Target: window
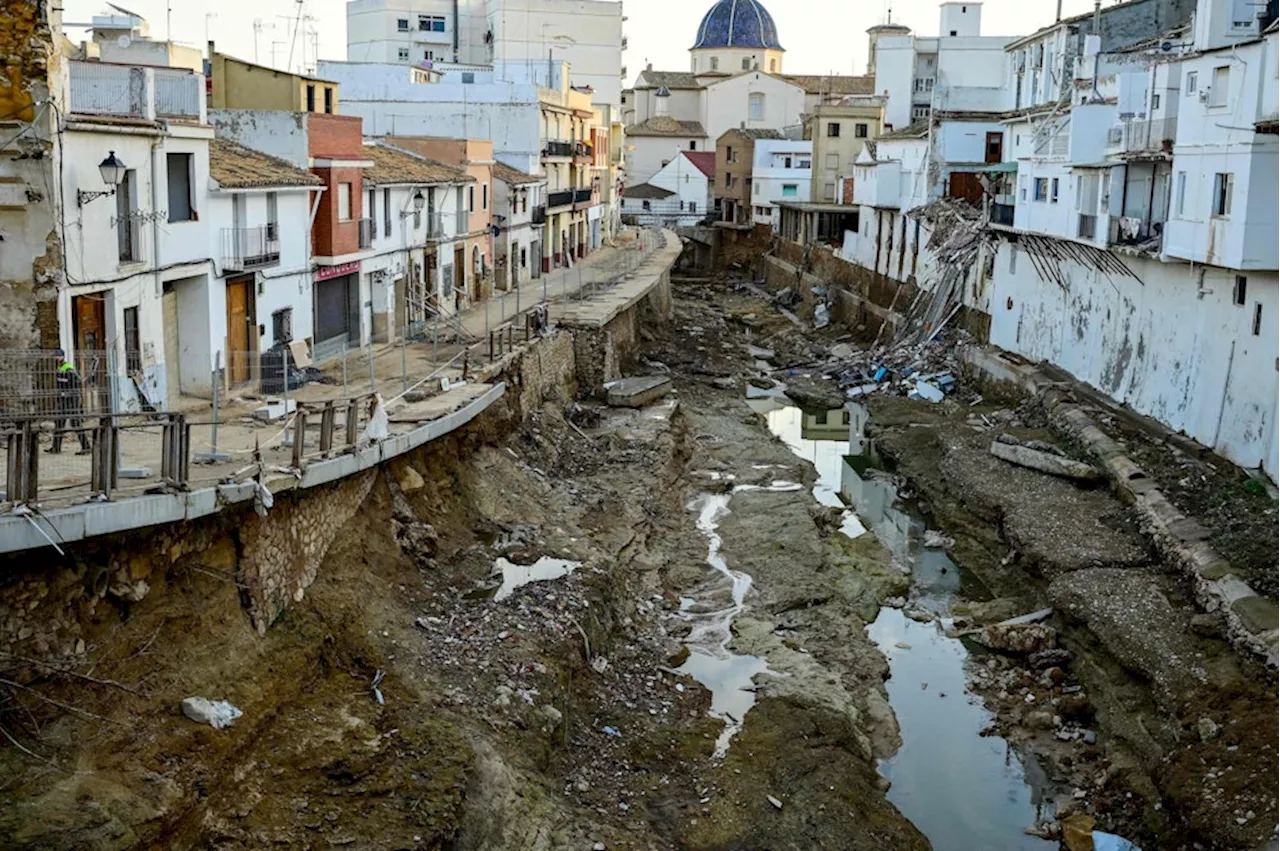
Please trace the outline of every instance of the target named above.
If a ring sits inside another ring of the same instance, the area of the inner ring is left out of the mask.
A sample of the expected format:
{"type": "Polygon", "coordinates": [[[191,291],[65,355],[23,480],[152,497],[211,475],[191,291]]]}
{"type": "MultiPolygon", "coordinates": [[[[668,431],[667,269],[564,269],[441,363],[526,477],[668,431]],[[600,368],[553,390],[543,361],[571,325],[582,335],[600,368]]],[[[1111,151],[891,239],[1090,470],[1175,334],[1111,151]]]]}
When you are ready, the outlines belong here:
{"type": "Polygon", "coordinates": [[[651,209],[651,202],[645,199],[642,203],[643,210],[648,211],[651,209]]]}
{"type": "Polygon", "coordinates": [[[694,201],[689,201],[689,211],[693,213],[697,213],[697,203],[694,201]]]}
{"type": "Polygon", "coordinates": [[[1035,178],[1033,186],[1033,200],[1040,202],[1046,201],[1048,196],[1048,178],[1035,178]]]}
{"type": "Polygon", "coordinates": [[[710,62],[710,71],[717,71],[719,67],[719,61],[718,57],[711,57],[710,62]]]}
{"type": "Polygon", "coordinates": [[[408,48],[399,48],[397,52],[397,57],[399,61],[408,61],[410,58],[410,52],[408,48]]]}
{"type": "Polygon", "coordinates": [[[1026,177],[1019,177],[1019,199],[1025,201],[1027,198],[1026,181],[1026,177]]]}
{"type": "Polygon", "coordinates": [[[391,190],[388,188],[383,190],[383,208],[384,230],[384,236],[390,237],[392,228],[391,215],[392,209],[391,190]]]}
{"type": "Polygon", "coordinates": [[[1198,77],[1197,72],[1192,71],[1187,74],[1185,93],[1187,95],[1192,95],[1196,94],[1198,77]]]}
{"type": "Polygon", "coordinates": [[[951,30],[948,35],[953,36],[953,37],[957,35],[957,31],[955,30],[951,30]]]}
{"type": "Polygon", "coordinates": [[[697,144],[696,140],[689,140],[689,150],[693,151],[697,151],[697,144]]]}
{"type": "Polygon", "coordinates": [[[196,219],[191,193],[192,178],[191,173],[193,155],[185,153],[170,153],[165,156],[168,182],[168,222],[190,221],[196,219]]]}
{"type": "Polygon", "coordinates": [[[418,27],[419,31],[439,32],[445,32],[445,18],[440,16],[434,16],[418,15],[418,27]]]}
{"type": "Polygon", "coordinates": [[[337,203],[338,209],[338,220],[341,222],[350,221],[352,217],[352,183],[338,183],[337,203]]]}
{"type": "Polygon", "coordinates": [[[468,186],[468,195],[467,208],[468,212],[475,212],[475,185],[468,186]]]}
{"type": "Polygon", "coordinates": [[[1216,173],[1214,179],[1214,189],[1212,215],[1224,217],[1229,216],[1231,211],[1233,177],[1232,173],[1216,173]]]}
{"type": "Polygon", "coordinates": [[[764,120],[764,94],[759,92],[749,94],[748,103],[748,116],[750,120],[764,120]]]}
{"type": "Polygon", "coordinates": [[[1220,66],[1214,68],[1209,100],[1209,107],[1221,107],[1227,105],[1230,76],[1230,66],[1220,66]]]}
{"type": "Polygon", "coordinates": [[[782,184],[782,198],[794,198],[798,197],[798,184],[782,184]]]}
{"type": "Polygon", "coordinates": [[[806,159],[801,159],[798,167],[801,169],[811,169],[811,161],[806,159]]]}
{"type": "MultiPolygon", "coordinates": [[[[464,84],[474,84],[475,80],[475,76],[474,72],[461,72],[461,82],[464,84]]],[[[432,57],[428,56],[428,60],[432,57]]]]}
{"type": "Polygon", "coordinates": [[[826,168],[829,170],[838,170],[840,163],[839,153],[830,153],[826,155],[826,168]]]}
{"type": "Polygon", "coordinates": [[[855,123],[855,138],[867,138],[868,134],[868,125],[865,123],[855,123]]]}
{"type": "Polygon", "coordinates": [[[268,192],[266,196],[267,220],[267,237],[271,240],[279,240],[278,196],[276,192],[268,192]]]}
{"type": "Polygon", "coordinates": [[[1153,111],[1159,110],[1161,101],[1161,97],[1159,93],[1155,93],[1152,97],[1152,107],[1153,111]]]}
{"type": "Polygon", "coordinates": [[[752,194],[755,195],[759,195],[760,184],[756,183],[753,187],[752,194]]]}
{"type": "Polygon", "coordinates": [[[792,160],[791,156],[784,156],[783,167],[787,169],[792,169],[792,160]]]}
{"type": "Polygon", "coordinates": [[[1252,336],[1260,336],[1263,316],[1263,307],[1261,303],[1255,303],[1252,327],[1252,336]]]}
{"type": "Polygon", "coordinates": [[[735,162],[733,148],[727,145],[726,150],[725,158],[727,163],[731,163],[735,162]]]}
{"type": "Polygon", "coordinates": [[[128,374],[141,373],[142,367],[139,322],[139,307],[126,307],[123,312],[124,337],[126,360],[126,369],[128,374]]]}
{"type": "Polygon", "coordinates": [[[324,113],[328,114],[332,114],[334,110],[333,97],[334,92],[332,88],[326,87],[323,92],[324,113]]]}
{"type": "Polygon", "coordinates": [[[840,124],[837,122],[828,122],[826,132],[827,137],[832,138],[836,138],[840,136],[840,124]]]}
{"type": "Polygon", "coordinates": [[[310,112],[314,112],[316,108],[316,93],[314,84],[308,84],[306,87],[306,111],[310,112]]]}
{"type": "Polygon", "coordinates": [[[744,57],[741,64],[742,70],[750,70],[751,66],[751,62],[750,58],[744,57]]]}
{"type": "Polygon", "coordinates": [[[1233,303],[1238,306],[1243,306],[1246,301],[1247,280],[1246,276],[1236,275],[1235,280],[1233,303]]]}
{"type": "Polygon", "coordinates": [[[410,23],[408,18],[399,18],[397,21],[397,30],[400,32],[410,32],[410,23]]]}
{"type": "Polygon", "coordinates": [[[769,59],[769,69],[770,73],[776,72],[776,59],[769,59]]]}
{"type": "Polygon", "coordinates": [[[527,249],[521,246],[520,253],[520,268],[527,268],[527,249]]]}
{"type": "Polygon", "coordinates": [[[487,210],[489,205],[488,202],[488,195],[489,187],[487,183],[482,186],[482,209],[487,210]]]}
{"type": "Polygon", "coordinates": [[[829,182],[824,184],[823,195],[825,201],[833,201],[835,196],[835,186],[834,182],[829,182]]]}
{"type": "Polygon", "coordinates": [[[725,184],[726,188],[731,188],[732,186],[733,175],[729,173],[725,173],[725,184]]]}
{"type": "Polygon", "coordinates": [[[127,169],[116,191],[116,220],[119,262],[133,262],[138,260],[138,249],[136,236],[136,169],[127,169]]]}
{"type": "Polygon", "coordinates": [[[1059,197],[1059,178],[1053,178],[1051,182],[1050,201],[1052,203],[1058,203],[1059,197]]]}
{"type": "Polygon", "coordinates": [[[1180,171],[1177,176],[1175,203],[1176,214],[1180,217],[1184,215],[1187,184],[1187,173],[1184,171],[1180,171]]]}
{"type": "Polygon", "coordinates": [[[276,344],[293,341],[292,315],[292,307],[287,307],[272,312],[273,339],[276,344]]]}

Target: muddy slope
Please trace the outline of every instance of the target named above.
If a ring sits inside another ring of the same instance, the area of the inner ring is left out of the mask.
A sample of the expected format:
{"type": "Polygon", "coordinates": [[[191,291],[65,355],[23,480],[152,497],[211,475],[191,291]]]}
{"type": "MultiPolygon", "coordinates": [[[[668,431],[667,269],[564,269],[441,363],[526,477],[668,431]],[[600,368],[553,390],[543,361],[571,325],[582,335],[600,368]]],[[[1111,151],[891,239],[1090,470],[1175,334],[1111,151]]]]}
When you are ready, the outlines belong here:
{"type": "Polygon", "coordinates": [[[809,472],[711,372],[734,370],[692,330],[723,322],[705,303],[680,301],[675,327],[650,331],[645,355],[671,362],[680,404],[637,412],[572,410],[569,397],[552,392],[520,425],[486,420],[380,473],[364,505],[342,531],[311,588],[261,639],[247,622],[235,583],[236,550],[230,535],[199,555],[182,558],[140,603],[91,613],[89,664],[65,676],[28,666],[3,689],[0,724],[23,748],[0,746],[0,846],[24,848],[298,847],[499,849],[666,848],[925,849],[925,840],[886,800],[873,760],[893,747],[895,732],[882,695],[886,664],[861,631],[880,599],[904,581],[876,546],[839,539],[806,490],[739,494],[724,521],[725,557],[756,580],[734,629],[732,651],[760,656],[780,677],[757,677],[757,698],[722,762],[710,757],[723,720],[708,716],[709,692],[674,669],[684,660],[681,597],[718,593],[689,504],[709,489],[709,469],[763,485],[776,478],[808,483],[809,472]],[[492,599],[496,558],[529,565],[544,555],[581,564],[565,578],[526,585],[502,601],[492,599]],[[185,720],[177,706],[188,694],[230,699],[245,714],[221,732],[185,720]]]}

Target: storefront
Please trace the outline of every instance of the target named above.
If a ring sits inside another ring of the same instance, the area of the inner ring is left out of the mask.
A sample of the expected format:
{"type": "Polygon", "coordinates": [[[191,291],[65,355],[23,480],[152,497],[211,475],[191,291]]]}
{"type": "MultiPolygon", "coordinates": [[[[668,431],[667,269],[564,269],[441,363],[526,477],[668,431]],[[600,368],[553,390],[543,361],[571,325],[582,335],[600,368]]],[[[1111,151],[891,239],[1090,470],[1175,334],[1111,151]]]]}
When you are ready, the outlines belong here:
{"type": "Polygon", "coordinates": [[[360,262],[355,262],[317,268],[314,274],[314,320],[315,324],[314,345],[318,359],[324,356],[329,348],[340,348],[339,341],[358,347],[361,343],[360,300],[360,262]]]}

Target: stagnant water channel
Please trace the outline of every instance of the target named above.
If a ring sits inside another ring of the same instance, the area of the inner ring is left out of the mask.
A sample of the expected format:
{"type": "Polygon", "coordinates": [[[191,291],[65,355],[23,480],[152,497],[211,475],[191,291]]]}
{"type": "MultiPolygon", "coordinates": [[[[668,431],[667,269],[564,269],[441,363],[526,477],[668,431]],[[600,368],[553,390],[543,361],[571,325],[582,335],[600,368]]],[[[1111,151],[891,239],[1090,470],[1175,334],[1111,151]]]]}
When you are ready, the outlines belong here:
{"type": "Polygon", "coordinates": [[[1006,851],[1047,851],[1052,844],[1026,834],[1024,830],[1053,815],[1041,798],[1049,783],[1033,759],[1025,760],[1001,738],[981,735],[993,718],[966,686],[964,664],[971,650],[960,640],[946,636],[943,627],[956,599],[986,596],[979,583],[940,550],[923,548],[924,519],[901,505],[891,483],[867,475],[875,460],[861,432],[867,417],[865,409],[850,402],[843,411],[802,412],[776,390],[753,393],[747,403],[765,418],[769,428],[799,457],[813,464],[818,476],[813,495],[822,504],[839,507],[851,504],[843,525],[846,534],[874,533],[898,563],[910,567],[913,582],[907,608],[918,618],[923,612],[936,617],[924,623],[907,616],[904,609],[884,607],[867,632],[889,659],[891,676],[886,689],[900,725],[902,744],[897,753],[881,762],[879,770],[892,784],[887,798],[927,836],[936,851],[971,851],[979,848],[1006,851]]]}

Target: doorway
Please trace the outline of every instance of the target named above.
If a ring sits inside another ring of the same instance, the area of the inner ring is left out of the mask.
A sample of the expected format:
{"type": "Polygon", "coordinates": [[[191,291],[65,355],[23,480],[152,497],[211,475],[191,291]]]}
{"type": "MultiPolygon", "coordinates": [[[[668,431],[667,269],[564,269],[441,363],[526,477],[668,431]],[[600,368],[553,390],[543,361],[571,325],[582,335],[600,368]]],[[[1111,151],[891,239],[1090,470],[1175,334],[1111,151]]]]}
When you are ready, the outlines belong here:
{"type": "Polygon", "coordinates": [[[110,384],[107,368],[107,336],[106,313],[107,291],[73,297],[72,303],[74,344],[75,352],[72,360],[82,380],[82,405],[85,413],[95,413],[109,410],[106,394],[110,384]]]}
{"type": "Polygon", "coordinates": [[[162,298],[162,305],[167,399],[169,410],[177,410],[181,391],[178,296],[172,283],[165,283],[162,298]]]}
{"type": "Polygon", "coordinates": [[[459,245],[455,247],[454,258],[454,272],[455,278],[454,285],[455,291],[459,291],[468,296],[465,286],[465,273],[466,265],[465,246],[459,245]]]}
{"type": "Polygon", "coordinates": [[[984,163],[990,164],[1002,162],[1003,154],[1003,132],[986,132],[984,155],[984,163]]]}
{"type": "Polygon", "coordinates": [[[227,325],[227,376],[229,384],[240,384],[250,380],[256,347],[256,314],[254,302],[254,276],[244,276],[228,279],[226,283],[227,325]]]}

